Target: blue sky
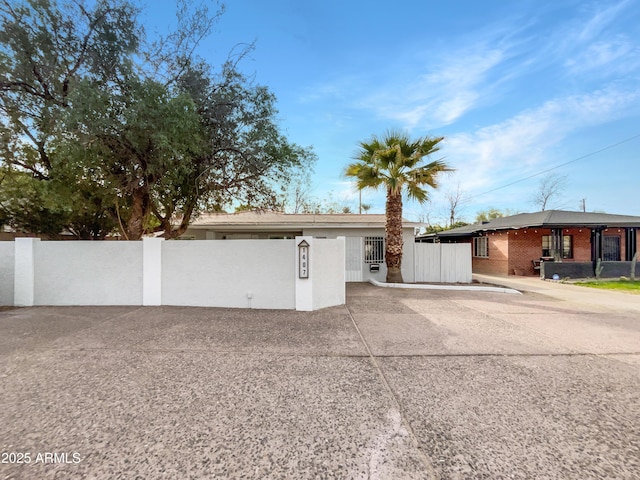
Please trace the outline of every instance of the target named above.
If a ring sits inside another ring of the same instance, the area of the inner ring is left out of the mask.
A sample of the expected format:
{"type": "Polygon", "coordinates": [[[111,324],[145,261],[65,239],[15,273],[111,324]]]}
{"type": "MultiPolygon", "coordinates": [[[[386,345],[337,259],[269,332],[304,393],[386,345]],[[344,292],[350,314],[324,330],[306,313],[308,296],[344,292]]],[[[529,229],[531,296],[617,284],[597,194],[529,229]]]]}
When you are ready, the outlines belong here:
{"type": "MultiPolygon", "coordinates": [[[[562,196],[553,206],[576,211],[584,197],[587,209],[640,216],[640,0],[558,0],[553,2],[489,0],[443,2],[430,0],[363,1],[227,0],[225,14],[198,53],[218,65],[235,44],[256,41],[256,48],[240,67],[277,95],[281,124],[292,142],[313,146],[319,158],[313,177],[314,195],[357,207],[357,193],[342,173],[356,151],[358,142],[392,128],[404,129],[413,136],[433,135],[446,137],[442,149],[433,159],[443,157],[457,172],[441,179],[441,186],[427,205],[405,203],[405,217],[415,220],[422,214],[435,224],[447,218],[446,196],[459,189],[463,199],[461,215],[472,222],[477,211],[491,207],[516,211],[535,211],[532,197],[543,175],[502,187],[547,170],[569,177],[562,196]]],[[[154,21],[160,26],[169,22],[174,10],[172,0],[166,0],[153,6],[154,21]]],[[[384,193],[364,193],[364,201],[373,205],[372,212],[384,212],[384,193]]]]}

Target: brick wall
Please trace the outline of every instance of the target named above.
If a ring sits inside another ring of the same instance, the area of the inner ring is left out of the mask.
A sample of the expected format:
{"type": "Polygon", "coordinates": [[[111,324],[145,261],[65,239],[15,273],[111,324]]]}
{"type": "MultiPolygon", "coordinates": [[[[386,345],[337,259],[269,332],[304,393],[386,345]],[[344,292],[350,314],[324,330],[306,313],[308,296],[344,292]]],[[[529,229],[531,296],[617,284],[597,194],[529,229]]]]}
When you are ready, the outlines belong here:
{"type": "Polygon", "coordinates": [[[508,241],[506,233],[502,232],[492,233],[487,234],[488,240],[488,250],[489,258],[475,257],[472,258],[472,271],[476,273],[495,274],[499,274],[506,275],[510,273],[508,269],[508,241]]]}
{"type": "MultiPolygon", "coordinates": [[[[533,269],[532,260],[538,260],[542,255],[542,236],[547,235],[551,235],[551,229],[541,228],[532,228],[530,229],[521,229],[509,232],[509,268],[510,274],[514,274],[515,270],[524,275],[538,275],[539,271],[533,269]]],[[[587,262],[591,261],[591,228],[569,228],[562,231],[563,236],[572,236],[573,254],[573,258],[563,259],[563,262],[587,262]]]]}
{"type": "MultiPolygon", "coordinates": [[[[573,249],[574,253],[573,258],[574,262],[592,262],[591,253],[591,228],[583,228],[581,229],[566,229],[562,231],[564,235],[573,235],[573,249]]],[[[564,261],[570,261],[569,259],[564,261]]]]}
{"type": "Polygon", "coordinates": [[[526,275],[539,275],[539,271],[533,269],[532,260],[539,260],[542,254],[542,235],[550,235],[550,229],[533,229],[522,229],[508,232],[509,242],[509,274],[526,275]]]}

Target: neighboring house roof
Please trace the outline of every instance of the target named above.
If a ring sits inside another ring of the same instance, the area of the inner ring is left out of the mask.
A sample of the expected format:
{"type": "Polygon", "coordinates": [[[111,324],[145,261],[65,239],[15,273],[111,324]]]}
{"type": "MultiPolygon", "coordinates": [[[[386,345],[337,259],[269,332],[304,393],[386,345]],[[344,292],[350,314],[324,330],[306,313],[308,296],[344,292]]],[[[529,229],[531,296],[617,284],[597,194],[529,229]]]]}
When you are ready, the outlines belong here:
{"type": "Polygon", "coordinates": [[[479,232],[515,229],[536,227],[547,228],[584,227],[590,228],[595,227],[640,227],[640,216],[632,216],[601,213],[550,210],[532,213],[525,213],[494,219],[484,223],[465,226],[432,234],[438,237],[456,237],[469,236],[479,232]]]}
{"type": "MultiPolygon", "coordinates": [[[[222,213],[214,213],[201,215],[191,222],[189,228],[202,229],[228,230],[243,229],[298,229],[315,227],[336,228],[384,228],[386,220],[385,214],[290,214],[267,211],[244,211],[232,214],[222,213]]],[[[410,228],[418,227],[423,224],[408,221],[403,219],[403,228],[410,228]]]]}

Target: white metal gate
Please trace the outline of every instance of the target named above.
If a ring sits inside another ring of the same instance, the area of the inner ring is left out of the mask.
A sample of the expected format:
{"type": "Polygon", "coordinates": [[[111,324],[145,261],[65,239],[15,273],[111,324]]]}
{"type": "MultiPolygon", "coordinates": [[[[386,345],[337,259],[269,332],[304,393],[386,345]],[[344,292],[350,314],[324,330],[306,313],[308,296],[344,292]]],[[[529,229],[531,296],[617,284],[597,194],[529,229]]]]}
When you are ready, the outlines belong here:
{"type": "Polygon", "coordinates": [[[440,244],[430,243],[415,243],[414,247],[415,269],[415,278],[416,282],[441,282],[441,249],[440,244]]]}
{"type": "Polygon", "coordinates": [[[467,243],[463,244],[447,244],[415,243],[415,282],[471,283],[472,277],[471,245],[467,243]]]}
{"type": "Polygon", "coordinates": [[[363,281],[363,237],[345,237],[345,278],[346,282],[359,282],[363,281]]]}

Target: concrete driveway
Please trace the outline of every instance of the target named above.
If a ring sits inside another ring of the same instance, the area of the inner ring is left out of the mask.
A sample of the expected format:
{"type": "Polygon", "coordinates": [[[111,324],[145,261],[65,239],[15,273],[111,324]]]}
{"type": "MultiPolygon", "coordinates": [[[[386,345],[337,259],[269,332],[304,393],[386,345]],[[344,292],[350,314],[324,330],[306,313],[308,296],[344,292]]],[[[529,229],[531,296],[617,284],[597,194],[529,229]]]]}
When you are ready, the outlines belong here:
{"type": "Polygon", "coordinates": [[[87,307],[27,308],[0,312],[0,479],[154,478],[447,479],[487,478],[550,479],[638,479],[640,470],[640,320],[636,311],[612,310],[574,304],[538,292],[512,295],[498,293],[381,289],[363,283],[348,286],[348,305],[311,313],[170,307],[87,307]]]}

